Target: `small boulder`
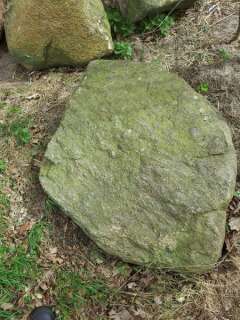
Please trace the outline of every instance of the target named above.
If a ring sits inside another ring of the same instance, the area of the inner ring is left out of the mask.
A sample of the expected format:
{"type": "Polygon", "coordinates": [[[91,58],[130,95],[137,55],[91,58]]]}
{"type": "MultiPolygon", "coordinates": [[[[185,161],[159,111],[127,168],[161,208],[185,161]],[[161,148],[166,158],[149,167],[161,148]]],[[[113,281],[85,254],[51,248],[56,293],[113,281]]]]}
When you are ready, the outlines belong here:
{"type": "Polygon", "coordinates": [[[90,64],[80,87],[71,98],[65,117],[47,149],[44,162],[41,169],[40,180],[44,189],[81,228],[95,241],[97,245],[108,253],[119,257],[125,261],[141,265],[186,272],[191,271],[202,272],[210,270],[221,255],[225,234],[226,210],[234,191],[236,176],[236,155],[232,142],[230,129],[222,117],[209,103],[205,98],[198,94],[183,80],[176,75],[162,70],[159,64],[155,62],[150,64],[116,61],[98,61],[90,64]]]}
{"type": "Polygon", "coordinates": [[[41,1],[37,0],[9,0],[5,24],[7,44],[11,54],[15,57],[18,62],[29,68],[42,69],[50,67],[59,66],[78,65],[85,64],[94,59],[111,53],[113,46],[111,36],[110,28],[101,0],[90,0],[75,1],[63,0],[59,1],[45,0],[41,1]]]}

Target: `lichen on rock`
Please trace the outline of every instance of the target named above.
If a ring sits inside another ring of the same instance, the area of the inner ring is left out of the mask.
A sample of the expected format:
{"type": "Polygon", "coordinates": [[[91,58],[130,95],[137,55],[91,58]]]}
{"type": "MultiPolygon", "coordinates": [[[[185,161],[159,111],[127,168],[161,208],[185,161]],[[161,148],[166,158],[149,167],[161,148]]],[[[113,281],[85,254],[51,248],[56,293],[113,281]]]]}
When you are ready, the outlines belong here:
{"type": "Polygon", "coordinates": [[[40,176],[41,184],[45,190],[63,209],[103,250],[128,262],[154,267],[186,272],[202,272],[210,270],[220,257],[225,235],[226,209],[234,191],[236,176],[236,155],[232,142],[230,129],[224,120],[205,98],[196,93],[186,82],[174,74],[163,71],[159,63],[141,63],[114,61],[98,61],[90,64],[80,87],[72,97],[63,120],[47,149],[40,176]]]}

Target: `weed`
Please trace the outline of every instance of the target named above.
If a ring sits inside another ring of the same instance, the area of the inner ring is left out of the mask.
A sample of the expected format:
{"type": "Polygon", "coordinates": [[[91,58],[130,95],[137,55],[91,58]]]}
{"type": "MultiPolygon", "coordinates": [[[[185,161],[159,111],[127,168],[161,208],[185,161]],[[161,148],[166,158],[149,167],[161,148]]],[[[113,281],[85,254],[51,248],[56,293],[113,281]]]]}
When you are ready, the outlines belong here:
{"type": "Polygon", "coordinates": [[[124,18],[118,10],[114,8],[110,8],[107,10],[107,14],[113,36],[117,37],[117,34],[119,34],[125,37],[129,36],[130,35],[134,32],[135,28],[134,24],[131,22],[126,18],[124,18]]]}
{"type": "Polygon", "coordinates": [[[17,144],[22,145],[28,144],[30,142],[31,138],[31,134],[28,128],[28,123],[25,121],[16,121],[10,124],[10,134],[14,136],[16,140],[17,144]]]}
{"type": "Polygon", "coordinates": [[[1,191],[0,192],[0,209],[2,208],[6,209],[9,208],[10,204],[10,202],[7,196],[1,191]]]}
{"type": "Polygon", "coordinates": [[[21,111],[21,107],[19,106],[14,105],[9,108],[8,108],[6,116],[6,122],[4,123],[5,122],[0,123],[0,137],[9,136],[14,136],[16,140],[17,144],[22,145],[28,144],[30,142],[31,138],[31,134],[29,128],[29,123],[30,123],[29,119],[24,119],[20,116],[19,118],[19,114],[21,111]]]}
{"type": "Polygon", "coordinates": [[[175,23],[174,18],[171,16],[161,14],[154,17],[149,17],[142,21],[142,22],[140,25],[140,32],[144,33],[151,32],[159,32],[160,36],[165,37],[168,35],[171,29],[175,23]]]}
{"type": "Polygon", "coordinates": [[[6,161],[5,160],[1,160],[0,158],[0,174],[2,174],[6,171],[7,167],[6,161]]]}
{"type": "Polygon", "coordinates": [[[208,83],[204,82],[205,83],[200,83],[197,88],[197,91],[200,93],[206,93],[204,94],[208,93],[209,89],[209,87],[208,83]]]}
{"type": "MultiPolygon", "coordinates": [[[[16,248],[12,248],[1,246],[0,249],[0,306],[6,304],[13,304],[18,298],[20,293],[22,294],[29,283],[38,279],[40,272],[39,268],[34,257],[28,254],[23,246],[17,246],[16,248]]],[[[5,311],[0,308],[0,319],[16,319],[16,315],[20,315],[20,311],[13,310],[9,311],[5,311]]]]}
{"type": "Polygon", "coordinates": [[[57,275],[56,282],[56,292],[55,292],[57,304],[63,319],[65,320],[72,319],[74,315],[79,313],[84,305],[90,303],[88,302],[97,303],[102,305],[106,305],[109,299],[111,291],[102,280],[91,279],[86,271],[82,269],[82,272],[74,272],[65,270],[61,270],[57,275]]]}
{"type": "Polygon", "coordinates": [[[220,49],[219,50],[219,55],[222,60],[225,61],[225,62],[230,60],[231,59],[231,55],[230,54],[226,49],[222,48],[220,49]]]}
{"type": "Polygon", "coordinates": [[[115,56],[121,59],[132,59],[133,55],[133,48],[131,44],[126,42],[115,42],[114,45],[114,52],[115,56]]]}

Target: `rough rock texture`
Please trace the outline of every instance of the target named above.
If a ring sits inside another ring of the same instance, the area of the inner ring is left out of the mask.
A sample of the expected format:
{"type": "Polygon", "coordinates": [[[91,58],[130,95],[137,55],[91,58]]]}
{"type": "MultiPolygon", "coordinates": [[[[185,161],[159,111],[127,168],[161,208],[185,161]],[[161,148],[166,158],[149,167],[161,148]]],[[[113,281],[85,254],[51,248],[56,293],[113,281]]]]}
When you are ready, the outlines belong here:
{"type": "Polygon", "coordinates": [[[19,62],[28,67],[40,69],[55,66],[84,64],[95,58],[100,57],[111,52],[113,48],[109,24],[102,4],[100,0],[41,0],[10,0],[8,4],[8,9],[6,17],[6,36],[9,49],[11,53],[19,62]]]}
{"type": "Polygon", "coordinates": [[[133,21],[138,21],[142,19],[148,15],[157,12],[162,12],[170,10],[173,8],[178,9],[186,8],[192,5],[196,0],[183,0],[180,4],[178,0],[102,0],[106,5],[110,5],[115,6],[117,4],[123,14],[133,21]]]}
{"type": "Polygon", "coordinates": [[[0,42],[2,37],[3,31],[3,24],[4,20],[3,17],[4,9],[4,5],[3,0],[0,0],[0,42]]]}
{"type": "Polygon", "coordinates": [[[187,85],[185,81],[161,69],[158,63],[144,64],[131,62],[109,61],[100,61],[91,63],[81,86],[72,97],[64,118],[58,130],[48,147],[40,176],[40,180],[44,189],[65,211],[103,250],[128,262],[175,270],[203,272],[210,269],[220,257],[225,234],[226,208],[234,192],[236,173],[236,155],[232,143],[230,130],[224,120],[206,100],[187,85]]]}

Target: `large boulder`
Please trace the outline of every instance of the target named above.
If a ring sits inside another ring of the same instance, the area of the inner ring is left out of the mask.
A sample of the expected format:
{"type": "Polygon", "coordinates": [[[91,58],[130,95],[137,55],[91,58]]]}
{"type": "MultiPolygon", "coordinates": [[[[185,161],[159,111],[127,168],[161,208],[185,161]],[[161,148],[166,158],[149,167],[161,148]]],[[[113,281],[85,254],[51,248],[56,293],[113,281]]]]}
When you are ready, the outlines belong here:
{"type": "Polygon", "coordinates": [[[62,208],[103,250],[128,262],[160,268],[165,268],[180,271],[190,271],[203,272],[211,269],[220,257],[225,235],[226,209],[234,191],[236,176],[236,155],[232,142],[230,129],[221,116],[208,102],[205,98],[196,93],[187,83],[176,75],[162,70],[158,63],[149,64],[117,61],[98,61],[90,64],[80,87],[71,98],[65,117],[47,149],[40,175],[41,184],[45,190],[62,208]]]}
{"type": "Polygon", "coordinates": [[[50,0],[9,0],[5,24],[7,42],[10,52],[19,62],[27,67],[39,69],[55,66],[78,65],[84,64],[95,58],[108,54],[112,51],[113,46],[111,37],[110,28],[101,0],[60,0],[56,1],[50,0]]]}
{"type": "Polygon", "coordinates": [[[180,2],[177,0],[102,0],[106,5],[115,6],[119,7],[123,15],[129,18],[132,22],[138,21],[142,19],[148,15],[151,14],[168,11],[172,9],[174,10],[186,8],[192,5],[197,0],[184,0],[180,2]]]}
{"type": "Polygon", "coordinates": [[[4,18],[4,5],[3,0],[0,0],[0,42],[2,37],[3,32],[4,18]]]}

